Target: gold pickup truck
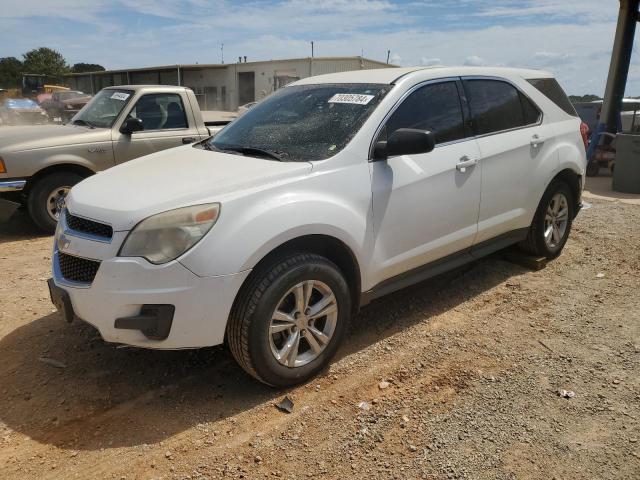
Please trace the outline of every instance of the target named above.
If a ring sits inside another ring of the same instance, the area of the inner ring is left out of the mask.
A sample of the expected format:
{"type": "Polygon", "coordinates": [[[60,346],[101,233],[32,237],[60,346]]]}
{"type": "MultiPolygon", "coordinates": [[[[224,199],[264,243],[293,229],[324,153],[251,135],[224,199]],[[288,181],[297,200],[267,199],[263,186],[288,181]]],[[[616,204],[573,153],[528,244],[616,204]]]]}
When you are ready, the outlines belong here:
{"type": "MultiPolygon", "coordinates": [[[[65,125],[50,125],[0,128],[0,211],[0,217],[6,217],[21,204],[25,204],[33,221],[44,231],[53,233],[66,195],[72,186],[87,177],[118,164],[158,151],[203,140],[218,132],[229,120],[205,122],[194,92],[187,87],[134,85],[111,87],[102,90],[65,125]]],[[[113,194],[118,196],[118,186],[114,185],[113,194]]]]}

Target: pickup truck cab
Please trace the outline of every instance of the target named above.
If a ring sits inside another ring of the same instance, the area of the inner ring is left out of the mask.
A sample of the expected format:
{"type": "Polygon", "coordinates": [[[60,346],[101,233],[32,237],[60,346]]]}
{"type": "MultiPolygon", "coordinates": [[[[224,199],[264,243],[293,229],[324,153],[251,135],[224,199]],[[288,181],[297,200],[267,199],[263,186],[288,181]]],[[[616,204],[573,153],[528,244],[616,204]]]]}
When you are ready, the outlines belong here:
{"type": "Polygon", "coordinates": [[[104,88],[65,125],[49,125],[37,127],[3,127],[0,131],[0,195],[9,200],[27,205],[31,218],[44,231],[53,233],[65,197],[71,187],[83,179],[98,172],[141,156],[170,148],[200,141],[221,128],[205,125],[194,92],[186,87],[172,86],[133,85],[104,88]]]}
{"type": "Polygon", "coordinates": [[[282,386],[304,381],[327,365],[345,336],[347,323],[360,306],[380,296],[516,243],[533,254],[553,258],[561,253],[579,208],[586,162],[581,122],[554,78],[547,72],[502,68],[446,67],[369,70],[312,77],[291,84],[261,101],[210,140],[150,155],[84,180],[71,190],[55,236],[50,287],[52,299],[68,320],[80,318],[95,326],[106,341],[148,348],[175,349],[227,344],[241,367],[266,384],[282,386]]]}

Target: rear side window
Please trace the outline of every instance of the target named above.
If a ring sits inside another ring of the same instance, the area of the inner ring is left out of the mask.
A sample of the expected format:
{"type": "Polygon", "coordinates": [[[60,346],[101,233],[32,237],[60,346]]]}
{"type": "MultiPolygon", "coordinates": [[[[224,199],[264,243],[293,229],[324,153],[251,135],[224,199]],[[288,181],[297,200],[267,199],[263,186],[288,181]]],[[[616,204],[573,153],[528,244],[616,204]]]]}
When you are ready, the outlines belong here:
{"type": "Polygon", "coordinates": [[[465,80],[464,84],[470,107],[476,135],[482,135],[526,126],[537,123],[540,119],[541,113],[532,102],[512,85],[504,81],[494,80],[465,80]]]}
{"type": "Polygon", "coordinates": [[[459,95],[455,82],[442,82],[423,86],[411,93],[393,113],[386,124],[386,132],[388,136],[399,128],[410,128],[430,131],[435,134],[436,143],[439,144],[465,138],[463,117],[459,95]]]}
{"type": "Polygon", "coordinates": [[[540,121],[541,114],[537,107],[523,94],[519,92],[520,99],[523,111],[525,125],[535,124],[540,121]]]}
{"type": "Polygon", "coordinates": [[[578,117],[578,114],[563,90],[556,80],[553,78],[541,78],[539,79],[528,79],[528,82],[532,85],[544,95],[552,101],[565,112],[571,116],[578,117]]]}

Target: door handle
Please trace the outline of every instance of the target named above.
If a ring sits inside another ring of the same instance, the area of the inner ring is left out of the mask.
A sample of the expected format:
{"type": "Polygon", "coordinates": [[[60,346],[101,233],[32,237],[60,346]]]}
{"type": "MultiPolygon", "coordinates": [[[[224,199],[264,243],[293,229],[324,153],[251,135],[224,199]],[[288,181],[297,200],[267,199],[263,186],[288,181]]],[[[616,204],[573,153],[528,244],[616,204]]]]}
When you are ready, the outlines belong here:
{"type": "Polygon", "coordinates": [[[186,137],[182,138],[182,143],[185,144],[190,144],[196,141],[196,138],[194,137],[186,137]]]}
{"type": "Polygon", "coordinates": [[[478,159],[475,157],[470,157],[466,155],[464,155],[456,165],[456,169],[461,172],[466,172],[466,168],[474,166],[478,163],[478,159]]]}
{"type": "Polygon", "coordinates": [[[536,148],[540,145],[544,143],[545,139],[539,135],[538,134],[534,134],[531,138],[530,143],[532,147],[536,148]]]}

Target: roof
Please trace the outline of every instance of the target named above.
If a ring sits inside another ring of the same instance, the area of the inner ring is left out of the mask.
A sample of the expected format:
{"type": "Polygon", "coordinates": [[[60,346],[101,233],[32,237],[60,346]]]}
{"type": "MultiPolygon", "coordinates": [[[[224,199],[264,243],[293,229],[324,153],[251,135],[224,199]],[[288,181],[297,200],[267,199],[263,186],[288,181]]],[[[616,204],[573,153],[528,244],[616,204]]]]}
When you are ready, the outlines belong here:
{"type": "Polygon", "coordinates": [[[105,87],[104,90],[108,90],[112,89],[117,90],[131,90],[138,91],[144,89],[159,89],[166,93],[167,90],[172,91],[183,91],[188,88],[184,86],[165,85],[155,84],[145,84],[143,85],[122,85],[105,87]]]}
{"type": "Polygon", "coordinates": [[[305,78],[296,82],[295,85],[305,85],[323,83],[359,83],[392,84],[402,77],[416,73],[421,72],[424,79],[454,76],[511,76],[515,75],[524,78],[543,78],[552,77],[551,73],[539,70],[501,67],[478,67],[456,66],[451,67],[439,66],[432,67],[414,67],[374,69],[341,72],[305,78]]]}
{"type": "Polygon", "coordinates": [[[214,68],[223,69],[231,66],[240,65],[253,65],[269,63],[278,63],[302,61],[317,61],[356,60],[379,65],[381,66],[396,67],[396,65],[384,63],[380,61],[358,56],[345,56],[343,57],[307,57],[253,61],[238,63],[234,62],[225,64],[220,63],[202,64],[180,64],[157,66],[132,68],[76,73],[71,73],[64,75],[67,77],[72,77],[94,75],[101,75],[119,73],[156,71],[165,70],[174,70],[178,69],[185,70],[189,70],[210,69],[214,68]]]}

